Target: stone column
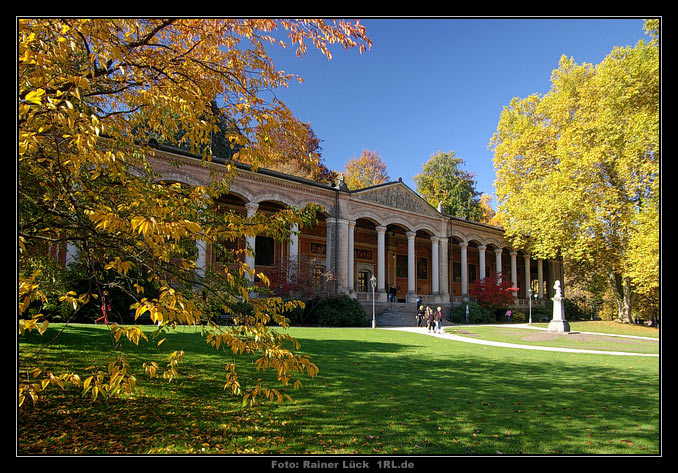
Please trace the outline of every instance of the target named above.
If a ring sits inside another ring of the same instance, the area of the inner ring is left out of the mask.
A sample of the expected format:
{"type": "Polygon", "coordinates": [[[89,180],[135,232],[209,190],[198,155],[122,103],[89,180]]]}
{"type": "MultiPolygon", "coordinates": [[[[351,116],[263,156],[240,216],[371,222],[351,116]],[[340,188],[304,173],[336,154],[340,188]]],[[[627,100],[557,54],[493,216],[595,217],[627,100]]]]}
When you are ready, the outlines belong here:
{"type": "Polygon", "coordinates": [[[207,263],[207,259],[206,242],[203,240],[197,240],[196,245],[198,252],[196,263],[196,274],[200,277],[204,277],[206,273],[208,264],[207,263]]]}
{"type": "Polygon", "coordinates": [[[338,224],[337,228],[338,232],[337,239],[337,265],[336,272],[340,290],[346,291],[348,287],[348,249],[349,245],[348,228],[348,220],[341,218],[337,219],[338,224]]]}
{"type": "Polygon", "coordinates": [[[382,292],[386,291],[385,290],[385,233],[387,228],[383,226],[377,226],[375,228],[377,232],[377,243],[378,241],[377,250],[377,291],[382,292]]]}
{"type": "Polygon", "coordinates": [[[459,244],[461,251],[461,278],[462,276],[461,287],[462,297],[465,298],[468,296],[468,261],[467,254],[468,242],[460,242],[459,244]]]}
{"type": "MultiPolygon", "coordinates": [[[[546,262],[548,270],[548,285],[555,281],[557,277],[556,278],[555,271],[553,266],[553,262],[551,259],[547,259],[546,262]]],[[[546,297],[550,298],[554,296],[555,295],[553,287],[551,287],[547,286],[547,292],[546,297]]]]}
{"type": "Polygon", "coordinates": [[[538,283],[538,297],[539,301],[544,299],[543,284],[544,279],[543,278],[543,259],[538,257],[537,261],[538,283]]]}
{"type": "Polygon", "coordinates": [[[504,276],[499,273],[502,273],[502,250],[501,248],[497,248],[496,250],[495,248],[495,257],[496,261],[495,262],[497,277],[497,285],[500,285],[502,281],[502,276],[504,276]]]}
{"type": "Polygon", "coordinates": [[[445,299],[445,302],[448,302],[449,296],[449,281],[448,277],[449,273],[448,250],[448,246],[449,238],[440,238],[440,253],[439,251],[440,259],[440,288],[441,292],[445,299]]]}
{"type": "Polygon", "coordinates": [[[355,278],[354,271],[354,259],[355,251],[354,247],[355,229],[356,221],[348,221],[348,272],[347,270],[348,277],[348,288],[350,292],[353,292],[355,287],[354,282],[355,278]]]}
{"type": "Polygon", "coordinates": [[[408,294],[416,294],[415,258],[415,242],[416,232],[408,232],[406,233],[408,240],[408,294]]]}
{"type": "MultiPolygon", "coordinates": [[[[512,287],[518,287],[517,276],[517,259],[516,261],[517,252],[513,251],[510,252],[511,264],[511,275],[512,287]]],[[[516,290],[513,293],[514,297],[517,297],[518,294],[516,290]]]]}
{"type": "Polygon", "coordinates": [[[486,276],[485,265],[486,267],[485,257],[485,253],[486,247],[483,245],[479,246],[478,245],[479,257],[479,264],[480,268],[479,277],[480,279],[484,279],[486,276]]]}
{"type": "Polygon", "coordinates": [[[326,261],[326,271],[331,271],[337,278],[336,269],[334,266],[334,244],[336,219],[331,217],[326,219],[326,253],[325,257],[326,261]]]}
{"type": "Polygon", "coordinates": [[[440,278],[439,273],[439,242],[440,238],[436,236],[431,237],[432,250],[432,254],[431,258],[432,262],[432,293],[437,294],[440,292],[439,287],[440,278]]]}
{"type": "Polygon", "coordinates": [[[298,224],[292,224],[290,236],[288,258],[288,277],[294,277],[298,275],[299,266],[298,255],[298,250],[299,246],[298,239],[298,224]]]}
{"type": "MultiPolygon", "coordinates": [[[[246,255],[245,259],[245,263],[249,266],[251,270],[255,270],[255,259],[254,254],[256,250],[256,236],[248,236],[246,238],[247,246],[251,252],[251,255],[246,255]]],[[[250,218],[256,214],[259,204],[254,202],[249,202],[245,204],[247,212],[247,217],[250,218]]],[[[254,275],[246,274],[246,279],[253,281],[254,277],[252,276],[254,275]]]]}
{"type": "Polygon", "coordinates": [[[530,262],[530,256],[528,255],[524,255],[525,273],[525,297],[530,299],[530,295],[529,291],[531,287],[531,283],[530,262]]]}

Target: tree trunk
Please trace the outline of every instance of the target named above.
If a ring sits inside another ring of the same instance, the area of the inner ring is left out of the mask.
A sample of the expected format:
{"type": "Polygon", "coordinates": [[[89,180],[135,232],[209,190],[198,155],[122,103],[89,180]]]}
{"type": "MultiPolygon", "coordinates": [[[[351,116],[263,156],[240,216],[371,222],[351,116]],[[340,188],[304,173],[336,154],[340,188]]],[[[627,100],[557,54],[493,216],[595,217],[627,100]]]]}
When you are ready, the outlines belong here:
{"type": "Polygon", "coordinates": [[[632,323],[631,312],[634,298],[630,280],[630,278],[614,273],[610,273],[609,278],[618,308],[618,320],[622,323],[632,323]]]}

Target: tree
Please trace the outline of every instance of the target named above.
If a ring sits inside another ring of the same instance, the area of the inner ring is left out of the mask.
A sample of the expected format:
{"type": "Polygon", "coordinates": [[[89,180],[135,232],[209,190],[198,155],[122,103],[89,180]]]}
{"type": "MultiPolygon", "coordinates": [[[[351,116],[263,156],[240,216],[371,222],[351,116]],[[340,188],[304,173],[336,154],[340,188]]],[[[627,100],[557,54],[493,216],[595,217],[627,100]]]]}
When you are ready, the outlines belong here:
{"type": "Polygon", "coordinates": [[[481,208],[483,213],[480,222],[499,227],[501,227],[501,222],[498,216],[492,206],[493,196],[483,193],[480,197],[479,201],[479,205],[481,208]]]}
{"type": "Polygon", "coordinates": [[[491,271],[489,275],[484,278],[476,280],[469,289],[469,294],[476,299],[477,303],[481,306],[492,312],[502,308],[514,306],[515,294],[520,288],[513,287],[511,282],[502,277],[501,273],[496,273],[491,271]]]}
{"type": "MultiPolygon", "coordinates": [[[[302,124],[307,130],[308,137],[300,142],[289,135],[289,131],[283,126],[270,132],[277,135],[276,139],[271,141],[275,146],[266,154],[270,156],[275,152],[279,157],[268,165],[270,169],[301,177],[319,182],[334,183],[338,173],[329,169],[324,163],[321,155],[322,149],[320,145],[320,140],[316,135],[309,123],[302,124]]],[[[262,142],[269,143],[269,137],[263,137],[262,142]]]]}
{"type": "Polygon", "coordinates": [[[551,258],[561,254],[569,268],[584,268],[604,276],[615,296],[619,321],[630,322],[635,291],[651,292],[658,287],[659,193],[659,79],[658,26],[656,22],[646,22],[647,31],[653,36],[651,42],[639,41],[635,47],[615,48],[599,65],[579,64],[563,56],[557,70],[553,71],[551,89],[545,96],[533,95],[523,99],[515,98],[502,112],[497,131],[491,141],[497,178],[495,184],[503,227],[514,246],[528,248],[533,257],[551,258]]]}
{"type": "MultiPolygon", "coordinates": [[[[222,272],[209,271],[203,276],[196,272],[195,254],[197,244],[219,244],[258,234],[287,239],[293,223],[302,228],[314,220],[317,207],[283,210],[273,215],[248,218],[218,211],[217,199],[228,191],[234,170],[230,167],[214,173],[211,184],[191,188],[175,183],[159,183],[149,161],[152,140],[187,147],[203,156],[206,164],[213,158],[211,135],[221,129],[232,130],[226,138],[239,157],[256,167],[279,159],[275,144],[279,135],[265,131],[284,129],[287,143],[308,141],[308,131],[279,100],[264,101],[260,92],[287,85],[295,77],[276,70],[264,46],[292,44],[302,56],[309,42],[329,57],[332,43],[362,51],[371,45],[361,24],[344,21],[249,19],[20,19],[18,22],[18,158],[19,334],[36,329],[43,332],[48,322],[41,309],[53,298],[77,310],[97,302],[104,290],[113,289],[126,293],[137,318],[146,313],[162,332],[182,324],[207,326],[220,311],[235,314],[236,325],[228,329],[207,329],[206,341],[219,349],[252,356],[258,370],[273,369],[280,384],[300,386],[295,374],[315,375],[318,369],[308,358],[295,353],[296,341],[283,332],[269,330],[269,324],[288,325],[284,314],[300,304],[274,297],[250,299],[247,276],[255,272],[233,254],[222,272]],[[48,294],[45,274],[36,263],[56,245],[77,246],[84,286],[56,288],[61,293],[48,294]],[[287,32],[289,41],[272,38],[271,32],[279,27],[287,32]],[[158,289],[152,294],[145,293],[149,283],[158,289]],[[240,311],[244,303],[252,310],[240,311]]],[[[131,390],[135,384],[135,367],[129,366],[121,350],[107,367],[98,367],[84,379],[77,373],[50,373],[41,368],[20,375],[19,404],[28,398],[37,399],[50,384],[74,383],[95,398],[131,390]]],[[[272,384],[238,378],[237,363],[227,363],[225,388],[250,403],[262,398],[281,400],[284,394],[272,384]]],[[[137,344],[146,337],[138,326],[110,325],[114,341],[125,337],[137,344]]],[[[173,353],[162,375],[169,380],[175,377],[183,352],[173,353]]],[[[161,374],[156,362],[150,361],[142,366],[149,375],[161,374]]]]}
{"type": "Polygon", "coordinates": [[[344,176],[346,185],[352,190],[360,189],[388,182],[390,178],[387,173],[386,164],[376,151],[363,150],[360,157],[351,159],[345,166],[344,176]]]}
{"type": "Polygon", "coordinates": [[[432,155],[422,168],[422,172],[414,177],[416,191],[434,207],[441,205],[443,210],[448,214],[474,221],[482,221],[485,213],[480,203],[480,194],[475,189],[474,174],[460,169],[464,162],[461,158],[456,157],[454,151],[445,153],[439,152],[432,155]]]}

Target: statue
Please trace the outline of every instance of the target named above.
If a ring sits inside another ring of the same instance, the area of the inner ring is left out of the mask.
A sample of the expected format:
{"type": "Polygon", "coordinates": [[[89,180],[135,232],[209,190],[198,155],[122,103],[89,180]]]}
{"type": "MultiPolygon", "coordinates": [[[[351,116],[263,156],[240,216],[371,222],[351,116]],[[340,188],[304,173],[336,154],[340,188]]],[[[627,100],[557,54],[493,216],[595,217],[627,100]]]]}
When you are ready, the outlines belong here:
{"type": "Polygon", "coordinates": [[[555,292],[556,290],[555,297],[561,298],[562,296],[561,292],[560,281],[558,280],[556,280],[554,286],[555,292]]]}
{"type": "Polygon", "coordinates": [[[565,320],[564,301],[561,290],[561,284],[559,280],[556,280],[554,286],[555,294],[552,299],[553,303],[553,317],[548,327],[548,332],[570,332],[570,328],[569,323],[565,320]]]}

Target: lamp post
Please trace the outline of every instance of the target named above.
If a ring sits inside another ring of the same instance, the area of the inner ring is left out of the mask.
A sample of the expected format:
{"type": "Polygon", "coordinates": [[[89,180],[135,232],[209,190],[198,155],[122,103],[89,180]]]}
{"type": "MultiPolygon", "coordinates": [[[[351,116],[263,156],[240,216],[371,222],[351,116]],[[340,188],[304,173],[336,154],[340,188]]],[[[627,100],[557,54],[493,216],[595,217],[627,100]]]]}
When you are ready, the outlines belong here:
{"type": "Polygon", "coordinates": [[[375,303],[375,290],[377,282],[377,278],[373,275],[370,279],[370,281],[372,289],[372,297],[373,301],[372,308],[373,315],[372,320],[372,328],[376,328],[376,324],[375,303]]]}
{"type": "Polygon", "coordinates": [[[532,323],[532,317],[531,302],[532,296],[534,292],[532,289],[528,289],[528,295],[529,315],[529,325],[533,324],[532,323]]]}

